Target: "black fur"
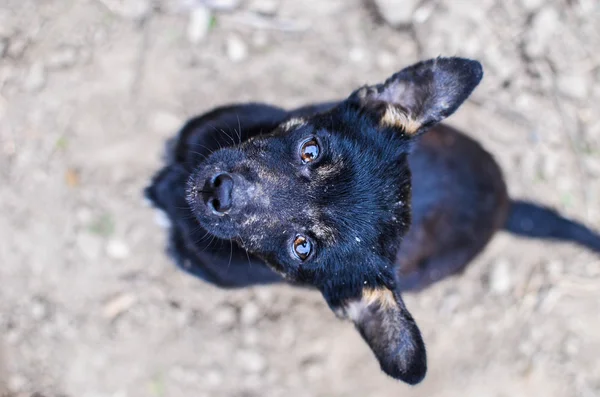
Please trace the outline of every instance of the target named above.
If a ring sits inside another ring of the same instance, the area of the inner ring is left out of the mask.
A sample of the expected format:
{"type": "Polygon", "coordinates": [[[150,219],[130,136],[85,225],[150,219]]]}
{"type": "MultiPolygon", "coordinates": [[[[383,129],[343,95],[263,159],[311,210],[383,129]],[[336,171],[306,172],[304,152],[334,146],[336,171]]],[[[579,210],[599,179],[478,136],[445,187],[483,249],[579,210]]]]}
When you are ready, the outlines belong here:
{"type": "Polygon", "coordinates": [[[426,371],[426,352],[418,328],[398,292],[423,288],[445,277],[460,272],[500,228],[534,236],[570,240],[598,249],[598,235],[546,209],[509,200],[501,171],[491,156],[476,142],[450,127],[435,124],[454,112],[483,78],[480,63],[458,58],[439,58],[412,65],[396,74],[382,84],[358,89],[346,101],[311,105],[290,111],[263,104],[236,105],[219,108],[189,121],[168,146],[165,165],[146,190],[146,196],[171,220],[169,252],[179,266],[200,278],[223,287],[239,287],[283,281],[318,288],[334,312],[353,321],[379,361],[383,372],[411,384],[420,382],[426,371]],[[313,252],[305,261],[294,255],[293,246],[298,233],[312,241],[313,252]],[[314,140],[321,150],[315,160],[304,165],[299,152],[305,142],[314,140]],[[216,181],[226,174],[228,187],[218,187],[216,181]],[[553,231],[543,234],[537,224],[550,225],[553,231]],[[227,200],[227,208],[219,211],[217,198],[227,200]],[[522,213],[531,220],[528,224],[518,223],[522,213]]]}
{"type": "Polygon", "coordinates": [[[566,241],[576,243],[596,252],[600,252],[600,236],[585,226],[571,220],[565,218],[552,209],[540,206],[533,203],[517,200],[511,202],[509,215],[503,228],[511,233],[527,237],[547,239],[561,241],[566,241]]]}

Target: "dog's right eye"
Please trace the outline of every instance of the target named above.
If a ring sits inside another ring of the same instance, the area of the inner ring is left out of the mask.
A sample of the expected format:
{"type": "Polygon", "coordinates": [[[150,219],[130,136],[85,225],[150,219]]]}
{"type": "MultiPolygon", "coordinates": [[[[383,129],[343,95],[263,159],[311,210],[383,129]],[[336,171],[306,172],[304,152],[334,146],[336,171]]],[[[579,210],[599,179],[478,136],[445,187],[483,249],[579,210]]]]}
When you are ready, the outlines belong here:
{"type": "Polygon", "coordinates": [[[320,152],[320,147],[318,143],[315,139],[310,139],[302,144],[300,155],[303,163],[306,164],[311,162],[315,160],[319,156],[320,152]]]}
{"type": "Polygon", "coordinates": [[[307,259],[310,255],[312,251],[312,244],[309,239],[305,236],[301,235],[297,235],[293,242],[293,252],[297,258],[303,261],[307,259]]]}

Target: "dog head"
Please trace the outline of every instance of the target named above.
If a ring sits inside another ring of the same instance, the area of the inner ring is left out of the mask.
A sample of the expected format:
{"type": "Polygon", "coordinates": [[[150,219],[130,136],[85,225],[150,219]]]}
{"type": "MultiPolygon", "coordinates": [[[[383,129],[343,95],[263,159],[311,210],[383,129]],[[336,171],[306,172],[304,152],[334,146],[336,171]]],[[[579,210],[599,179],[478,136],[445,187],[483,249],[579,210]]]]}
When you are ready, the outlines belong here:
{"type": "Polygon", "coordinates": [[[454,112],[470,94],[483,77],[479,62],[457,58],[438,58],[416,64],[400,71],[382,84],[360,88],[330,110],[307,118],[293,118],[280,125],[270,133],[253,137],[236,147],[224,148],[213,153],[193,172],[188,184],[187,199],[201,225],[216,237],[235,240],[240,246],[257,256],[288,280],[314,286],[320,290],[335,314],[352,320],[377,357],[383,370],[391,376],[412,384],[420,382],[426,371],[425,349],[419,330],[395,288],[394,261],[403,236],[410,226],[411,178],[407,157],[416,138],[429,128],[454,112]]]}

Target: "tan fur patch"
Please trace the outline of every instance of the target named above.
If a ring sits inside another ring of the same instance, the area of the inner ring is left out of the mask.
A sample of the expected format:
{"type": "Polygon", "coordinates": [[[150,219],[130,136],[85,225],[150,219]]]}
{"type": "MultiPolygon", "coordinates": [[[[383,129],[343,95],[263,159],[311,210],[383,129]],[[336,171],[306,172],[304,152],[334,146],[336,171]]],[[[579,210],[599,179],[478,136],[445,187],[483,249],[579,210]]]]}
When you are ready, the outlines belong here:
{"type": "Polygon", "coordinates": [[[378,289],[370,289],[364,288],[362,295],[362,300],[366,302],[368,306],[369,305],[376,302],[383,307],[388,307],[395,306],[396,302],[393,294],[390,290],[386,288],[378,289]]]}
{"type": "Polygon", "coordinates": [[[376,303],[384,309],[393,307],[397,305],[392,291],[384,288],[378,289],[364,288],[361,299],[348,302],[345,306],[344,310],[345,316],[354,322],[359,322],[363,312],[372,304],[376,303]]]}
{"type": "Polygon", "coordinates": [[[380,121],[380,124],[385,127],[402,128],[406,134],[412,135],[416,133],[419,129],[421,127],[421,123],[411,118],[399,110],[394,106],[389,105],[386,109],[384,115],[380,121]]]}

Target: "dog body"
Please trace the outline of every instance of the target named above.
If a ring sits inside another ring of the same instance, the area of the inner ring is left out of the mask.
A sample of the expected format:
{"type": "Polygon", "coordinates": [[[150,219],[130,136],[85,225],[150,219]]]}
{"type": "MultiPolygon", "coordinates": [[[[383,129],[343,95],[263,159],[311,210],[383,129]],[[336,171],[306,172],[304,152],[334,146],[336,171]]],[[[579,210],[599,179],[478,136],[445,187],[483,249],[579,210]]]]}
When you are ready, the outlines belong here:
{"type": "Polygon", "coordinates": [[[318,288],[336,315],[352,320],[388,375],[411,384],[420,382],[426,371],[425,347],[418,329],[399,293],[422,288],[462,270],[485,246],[496,231],[502,228],[519,235],[573,241],[600,252],[600,237],[582,225],[569,220],[542,206],[509,199],[501,171],[492,157],[475,140],[439,122],[453,113],[475,88],[483,75],[478,62],[457,58],[438,58],[407,67],[381,84],[359,88],[344,101],[312,105],[290,111],[264,104],[246,104],[221,107],[189,121],[168,145],[165,167],[155,176],[145,195],[155,206],[165,212],[171,224],[169,252],[180,267],[198,277],[223,287],[241,287],[285,281],[293,284],[318,288]]]}
{"type": "MultiPolygon", "coordinates": [[[[461,271],[483,248],[497,230],[503,226],[508,212],[509,200],[501,171],[491,155],[475,141],[453,128],[441,124],[434,127],[417,142],[409,158],[412,175],[412,225],[403,241],[396,260],[399,287],[402,291],[420,289],[442,278],[461,271]]],[[[207,233],[190,214],[185,198],[185,187],[192,172],[211,153],[223,147],[233,146],[253,136],[272,131],[281,124],[299,117],[307,117],[330,108],[331,104],[313,105],[290,111],[264,104],[244,104],[218,108],[187,122],[175,140],[168,145],[166,157],[168,165],[155,179],[146,194],[157,207],[166,212],[169,219],[176,224],[172,227],[169,251],[179,267],[206,281],[224,287],[241,287],[285,281],[280,275],[273,271],[261,260],[228,240],[207,238],[207,233]]]]}

